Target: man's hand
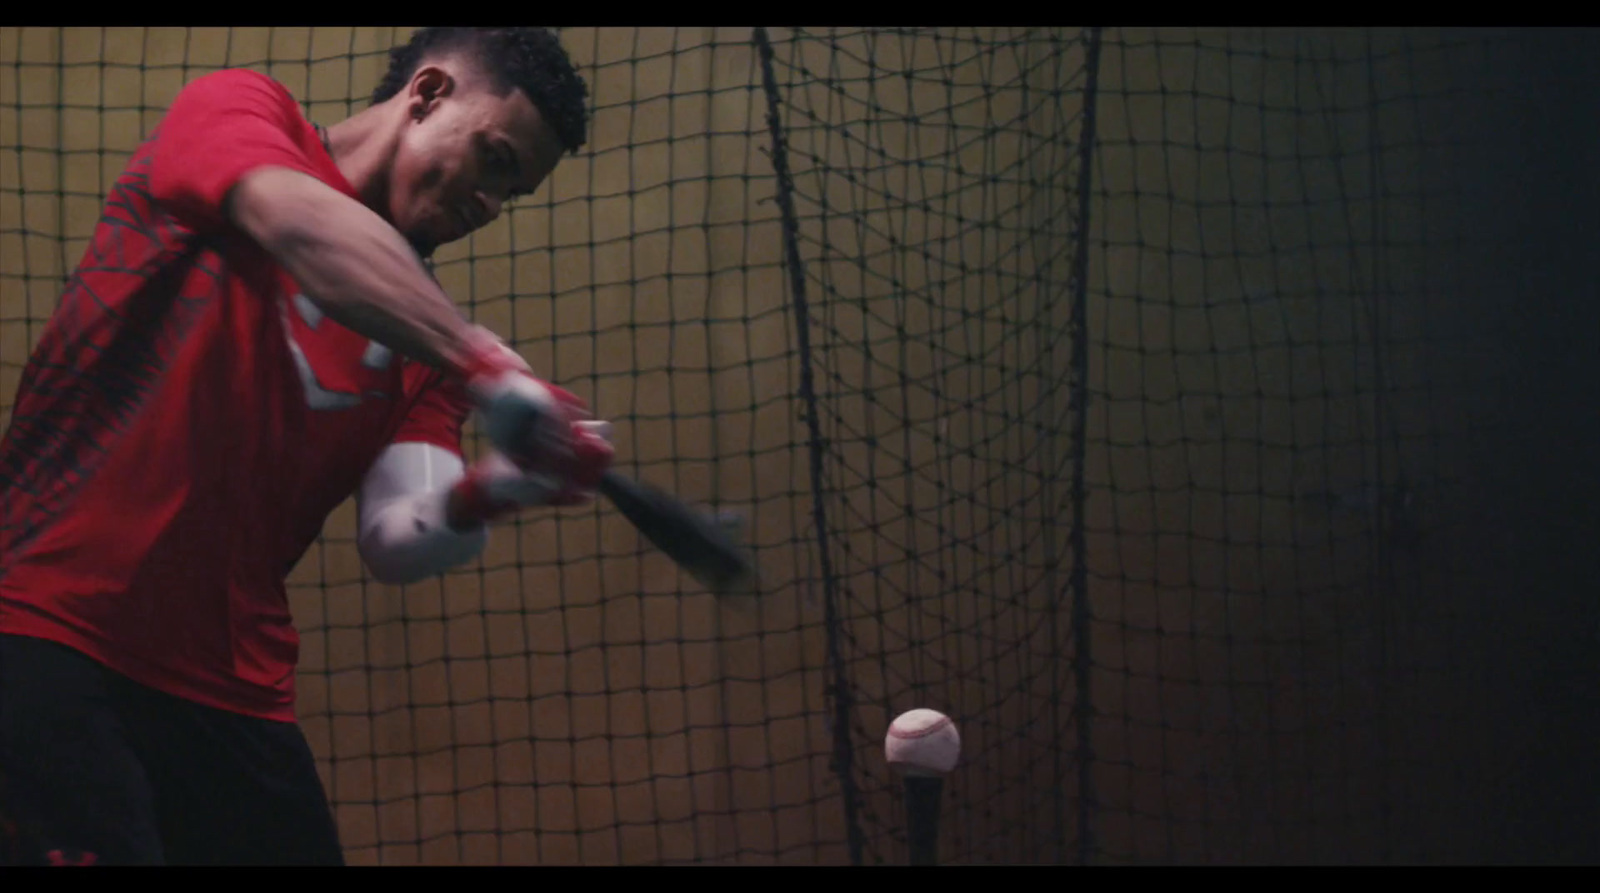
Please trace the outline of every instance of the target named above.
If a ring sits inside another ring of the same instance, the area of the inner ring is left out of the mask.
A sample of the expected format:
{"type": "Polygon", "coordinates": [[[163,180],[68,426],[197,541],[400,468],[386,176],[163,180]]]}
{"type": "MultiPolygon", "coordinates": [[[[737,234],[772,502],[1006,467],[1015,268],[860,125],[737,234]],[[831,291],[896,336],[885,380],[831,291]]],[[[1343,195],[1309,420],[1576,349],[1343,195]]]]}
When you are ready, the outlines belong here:
{"type": "Polygon", "coordinates": [[[468,341],[468,357],[461,370],[468,391],[480,411],[490,443],[521,470],[560,476],[574,460],[579,437],[573,423],[590,417],[586,407],[574,394],[536,378],[524,360],[515,351],[486,329],[474,327],[468,341]]]}
{"type": "Polygon", "coordinates": [[[592,500],[600,478],[610,466],[614,453],[610,440],[610,423],[579,418],[569,424],[571,450],[561,465],[525,470],[499,452],[491,452],[470,467],[465,476],[451,488],[447,504],[447,521],[455,530],[468,530],[501,520],[525,508],[539,506],[576,506],[592,500]]]}

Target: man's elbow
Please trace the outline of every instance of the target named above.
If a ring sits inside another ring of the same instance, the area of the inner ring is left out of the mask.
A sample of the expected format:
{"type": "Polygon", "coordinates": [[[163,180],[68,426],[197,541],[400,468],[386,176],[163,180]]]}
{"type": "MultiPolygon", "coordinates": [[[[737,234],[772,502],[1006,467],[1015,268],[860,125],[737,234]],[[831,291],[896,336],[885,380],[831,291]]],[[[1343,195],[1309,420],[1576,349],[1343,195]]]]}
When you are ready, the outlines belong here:
{"type": "Polygon", "coordinates": [[[388,563],[363,556],[363,562],[371,578],[377,583],[388,586],[408,586],[422,581],[433,574],[425,573],[416,567],[408,568],[402,565],[388,563]]]}
{"type": "Polygon", "coordinates": [[[358,549],[362,562],[373,579],[384,585],[399,586],[411,585],[439,575],[464,564],[480,554],[487,543],[487,530],[482,529],[470,534],[453,536],[443,540],[421,539],[411,544],[385,543],[373,532],[358,539],[358,549]]]}
{"type": "Polygon", "coordinates": [[[383,585],[401,586],[416,583],[426,577],[413,565],[409,566],[396,555],[392,549],[387,550],[375,543],[373,535],[362,535],[358,541],[358,552],[363,565],[372,579],[383,585]]]}

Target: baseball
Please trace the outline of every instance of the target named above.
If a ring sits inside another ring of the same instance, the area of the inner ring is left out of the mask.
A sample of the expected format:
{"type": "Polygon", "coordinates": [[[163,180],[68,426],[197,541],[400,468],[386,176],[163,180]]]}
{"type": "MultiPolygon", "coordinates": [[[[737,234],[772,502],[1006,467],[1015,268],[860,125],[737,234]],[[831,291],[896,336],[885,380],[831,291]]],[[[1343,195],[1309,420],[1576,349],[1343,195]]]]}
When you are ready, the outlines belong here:
{"type": "Polygon", "coordinates": [[[944,774],[954,768],[960,756],[960,736],[954,724],[948,716],[932,709],[914,709],[900,715],[891,724],[886,738],[885,751],[888,763],[910,774],[944,774]]]}

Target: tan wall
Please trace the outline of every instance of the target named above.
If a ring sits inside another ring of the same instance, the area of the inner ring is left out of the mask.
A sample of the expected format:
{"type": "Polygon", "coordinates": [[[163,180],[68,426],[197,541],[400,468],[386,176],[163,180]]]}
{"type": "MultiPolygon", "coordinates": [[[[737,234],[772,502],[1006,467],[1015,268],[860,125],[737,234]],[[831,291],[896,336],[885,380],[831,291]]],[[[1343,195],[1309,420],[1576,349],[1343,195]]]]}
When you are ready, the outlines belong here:
{"type": "MultiPolygon", "coordinates": [[[[746,512],[765,579],[763,598],[716,602],[685,583],[610,510],[537,513],[499,534],[481,562],[403,592],[363,580],[347,504],[291,579],[305,641],[301,711],[355,862],[841,862],[847,857],[824,689],[829,685],[795,344],[758,63],[746,28],[565,30],[597,107],[590,146],[510,215],[439,257],[439,278],[476,319],[509,336],[533,365],[616,419],[623,466],[686,496],[746,512]]],[[[1458,474],[1482,418],[1450,387],[1485,358],[1418,347],[1421,334],[1448,330],[1446,270],[1410,248],[1372,255],[1365,91],[1361,34],[1204,33],[1110,32],[1104,50],[1090,230],[1089,533],[1100,845],[1109,861],[1338,859],[1375,848],[1376,765],[1407,750],[1376,738],[1377,680],[1391,680],[1389,709],[1458,716],[1443,684],[1454,644],[1413,634],[1437,600],[1412,599],[1410,615],[1382,615],[1363,518],[1309,508],[1315,492],[1348,490],[1371,476],[1371,307],[1401,343],[1385,357],[1391,408],[1384,430],[1408,465],[1458,474]],[[1380,616],[1392,616],[1391,654],[1410,674],[1378,673],[1380,616]]],[[[1069,445],[1032,429],[1065,431],[1084,45],[1071,28],[1053,35],[981,34],[1000,51],[979,54],[970,29],[935,40],[844,30],[775,48],[789,127],[829,465],[829,531],[844,614],[871,854],[899,860],[895,783],[876,757],[886,722],[904,708],[935,705],[962,719],[967,766],[952,778],[944,845],[970,861],[1038,861],[1077,831],[1066,566],[1069,445]]],[[[0,50],[0,425],[27,354],[123,160],[184,82],[222,65],[255,67],[279,78],[326,124],[360,107],[400,29],[4,29],[0,50]]],[[[1416,200],[1433,166],[1416,141],[1448,106],[1389,104],[1382,115],[1385,243],[1430,243],[1449,227],[1451,207],[1416,200]]],[[[1446,54],[1381,73],[1383,95],[1433,94],[1453,72],[1446,54]]],[[[1441,525],[1462,508],[1458,489],[1435,485],[1427,511],[1441,525]]],[[[1424,553],[1402,571],[1436,573],[1424,553]]],[[[1396,772],[1426,775],[1420,757],[1396,772]]]]}

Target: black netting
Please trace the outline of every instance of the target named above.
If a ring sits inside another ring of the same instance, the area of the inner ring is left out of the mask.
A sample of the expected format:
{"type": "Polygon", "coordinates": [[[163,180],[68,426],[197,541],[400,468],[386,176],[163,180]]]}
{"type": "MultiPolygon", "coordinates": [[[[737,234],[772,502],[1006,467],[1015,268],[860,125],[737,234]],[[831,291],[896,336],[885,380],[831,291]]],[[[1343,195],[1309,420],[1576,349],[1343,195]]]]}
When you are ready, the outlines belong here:
{"type": "MultiPolygon", "coordinates": [[[[530,514],[499,531],[480,561],[404,590],[366,580],[346,504],[290,580],[304,645],[300,709],[355,863],[905,862],[903,791],[881,755],[888,721],[915,706],[947,711],[962,730],[964,758],[945,786],[940,858],[971,863],[1362,861],[1477,858],[1504,830],[1488,804],[1506,801],[1491,758],[1507,740],[1484,711],[1517,698],[1495,655],[1524,638],[1496,605],[1512,572],[1502,558],[1520,380],[1508,344],[1506,194],[1487,185],[1519,147],[1510,120],[1546,45],[1527,35],[1487,31],[1381,30],[596,28],[560,31],[591,89],[590,145],[497,223],[436,257],[437,276],[470,316],[509,338],[540,373],[576,392],[616,424],[622,469],[708,506],[743,512],[764,582],[760,597],[715,600],[681,577],[608,506],[530,514]]],[[[185,82],[226,65],[272,73],[325,125],[362,108],[404,28],[5,28],[0,35],[0,424],[6,423],[23,365],[124,161],[185,82]]]]}

